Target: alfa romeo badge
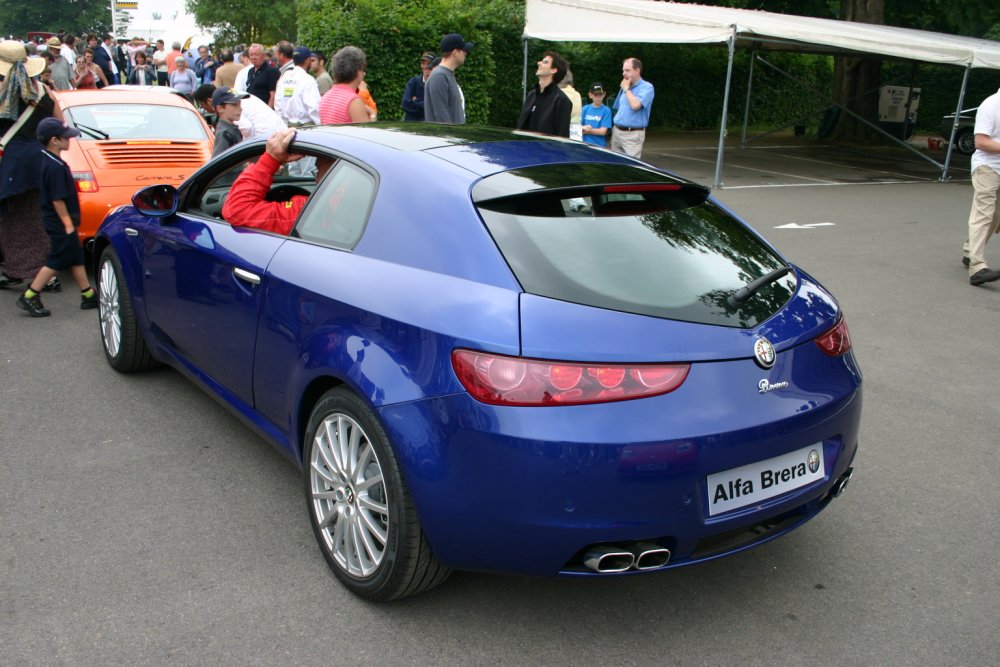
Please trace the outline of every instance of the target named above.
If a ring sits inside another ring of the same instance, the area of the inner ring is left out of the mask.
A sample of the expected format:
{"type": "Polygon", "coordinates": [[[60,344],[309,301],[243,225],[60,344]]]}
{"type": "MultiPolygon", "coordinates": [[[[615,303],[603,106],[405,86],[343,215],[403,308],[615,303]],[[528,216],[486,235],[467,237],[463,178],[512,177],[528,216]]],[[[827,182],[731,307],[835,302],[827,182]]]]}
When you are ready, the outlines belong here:
{"type": "Polygon", "coordinates": [[[758,337],[754,343],[754,354],[756,363],[763,369],[769,369],[774,365],[776,358],[776,354],[773,346],[766,338],[758,337]]]}

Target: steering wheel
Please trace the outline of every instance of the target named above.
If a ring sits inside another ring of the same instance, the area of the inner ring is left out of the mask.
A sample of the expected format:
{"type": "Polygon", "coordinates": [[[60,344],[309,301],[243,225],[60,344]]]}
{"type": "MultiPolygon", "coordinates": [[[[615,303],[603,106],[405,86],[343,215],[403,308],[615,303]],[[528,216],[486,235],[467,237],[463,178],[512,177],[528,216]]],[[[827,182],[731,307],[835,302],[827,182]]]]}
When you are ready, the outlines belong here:
{"type": "Polygon", "coordinates": [[[285,184],[271,188],[264,199],[269,202],[282,202],[290,200],[294,196],[298,195],[309,196],[311,195],[310,191],[300,186],[295,185],[285,184]]]}

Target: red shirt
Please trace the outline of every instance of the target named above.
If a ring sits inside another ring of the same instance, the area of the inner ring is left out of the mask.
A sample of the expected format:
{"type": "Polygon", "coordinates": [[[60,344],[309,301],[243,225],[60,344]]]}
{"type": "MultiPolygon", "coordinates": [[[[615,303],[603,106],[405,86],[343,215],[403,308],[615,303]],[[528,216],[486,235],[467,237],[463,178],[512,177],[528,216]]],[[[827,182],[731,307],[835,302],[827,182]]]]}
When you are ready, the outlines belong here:
{"type": "Polygon", "coordinates": [[[282,165],[269,154],[264,153],[257,162],[245,169],[235,181],[223,207],[223,216],[232,226],[246,226],[287,235],[291,230],[308,197],[304,195],[293,196],[291,200],[283,202],[268,202],[264,200],[273,182],[273,176],[282,165]]]}

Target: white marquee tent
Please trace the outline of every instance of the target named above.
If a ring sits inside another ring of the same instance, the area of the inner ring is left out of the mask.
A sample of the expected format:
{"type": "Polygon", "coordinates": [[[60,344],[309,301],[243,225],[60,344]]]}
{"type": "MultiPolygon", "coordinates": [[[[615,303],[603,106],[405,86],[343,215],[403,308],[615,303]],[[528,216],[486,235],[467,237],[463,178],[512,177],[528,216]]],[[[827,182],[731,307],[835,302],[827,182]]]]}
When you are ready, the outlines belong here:
{"type": "MultiPolygon", "coordinates": [[[[895,27],[779,14],[760,11],[647,0],[526,0],[525,79],[527,75],[527,38],[555,41],[702,44],[726,43],[730,49],[716,168],[715,187],[721,187],[721,169],[734,51],[738,46],[771,48],[815,53],[881,57],[964,67],[965,72],[956,112],[962,109],[969,71],[973,68],[1000,69],[1000,42],[895,27]]],[[[933,162],[942,168],[941,180],[946,180],[952,151],[950,142],[944,165],[933,162]]]]}

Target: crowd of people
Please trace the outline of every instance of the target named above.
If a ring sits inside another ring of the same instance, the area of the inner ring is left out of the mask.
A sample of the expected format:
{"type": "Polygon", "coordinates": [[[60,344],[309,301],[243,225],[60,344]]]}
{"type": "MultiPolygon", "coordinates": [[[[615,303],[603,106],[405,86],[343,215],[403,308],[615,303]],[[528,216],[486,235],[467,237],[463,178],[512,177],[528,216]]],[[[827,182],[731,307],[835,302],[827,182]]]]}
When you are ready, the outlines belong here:
{"type": "MultiPolygon", "coordinates": [[[[324,53],[282,40],[269,49],[258,43],[215,51],[204,45],[193,51],[174,41],[167,49],[164,40],[116,40],[109,34],[79,37],[65,32],[36,43],[10,39],[0,42],[0,179],[0,288],[27,285],[17,304],[32,316],[48,316],[39,293],[60,290],[59,271],[70,270],[81,291],[81,308],[93,308],[97,302],[82,270],[82,253],[78,253],[79,204],[75,189],[66,187],[69,170],[60,155],[76,131],[52,117],[54,106],[49,90],[98,89],[113,85],[168,86],[185,96],[216,121],[214,154],[220,153],[249,137],[271,138],[257,171],[245,169],[244,177],[266,185],[281,166],[307,175],[325,170],[311,158],[290,160],[288,150],[296,127],[315,124],[369,122],[378,119],[378,107],[365,82],[368,57],[356,45],[340,48],[328,63],[324,53]]],[[[653,86],[641,78],[642,64],[632,57],[624,62],[621,91],[610,108],[604,105],[605,87],[597,81],[588,88],[589,105],[583,106],[566,59],[548,50],[537,65],[537,83],[528,94],[516,125],[519,129],[577,139],[639,157],[653,99],[653,86]]],[[[455,74],[476,46],[454,32],[441,38],[437,53],[428,50],[419,56],[420,73],[408,80],[400,106],[406,122],[466,123],[465,98],[455,74]]],[[[298,207],[287,207],[263,227],[286,232],[298,207]]]]}
{"type": "MultiPolygon", "coordinates": [[[[269,50],[259,43],[215,51],[204,45],[193,51],[174,41],[168,51],[163,40],[115,40],[111,36],[60,34],[39,42],[0,40],[0,261],[0,289],[28,283],[17,304],[32,316],[47,316],[39,293],[62,289],[57,273],[68,268],[81,289],[81,308],[95,308],[95,294],[87,283],[78,246],[79,205],[69,169],[59,156],[76,131],[52,117],[54,103],[46,91],[104,87],[115,84],[170,86],[216,119],[215,154],[251,137],[268,137],[265,155],[235,182],[247,192],[244,210],[270,210],[261,227],[286,234],[304,200],[270,208],[258,206],[275,173],[285,165],[306,175],[321,174],[330,166],[289,154],[296,127],[313,124],[373,122],[378,117],[378,106],[366,84],[367,56],[361,48],[347,45],[336,52],[328,66],[325,53],[283,40],[269,50]]],[[[643,64],[638,58],[626,58],[612,105],[604,104],[608,89],[599,81],[587,87],[588,105],[574,87],[570,64],[556,51],[546,51],[536,65],[536,83],[529,89],[516,123],[517,129],[575,139],[640,158],[656,90],[643,76],[643,64]]],[[[995,156],[1000,155],[1000,93],[983,102],[976,121],[976,152],[972,158],[975,195],[963,257],[973,286],[1000,280],[1000,272],[990,269],[985,260],[985,243],[999,227],[997,201],[1000,190],[995,156]]],[[[407,82],[400,105],[405,122],[466,123],[465,97],[455,74],[476,46],[454,32],[441,38],[437,53],[428,50],[419,56],[420,72],[407,82]]],[[[240,197],[230,197],[230,207],[240,205],[240,197]]]]}

